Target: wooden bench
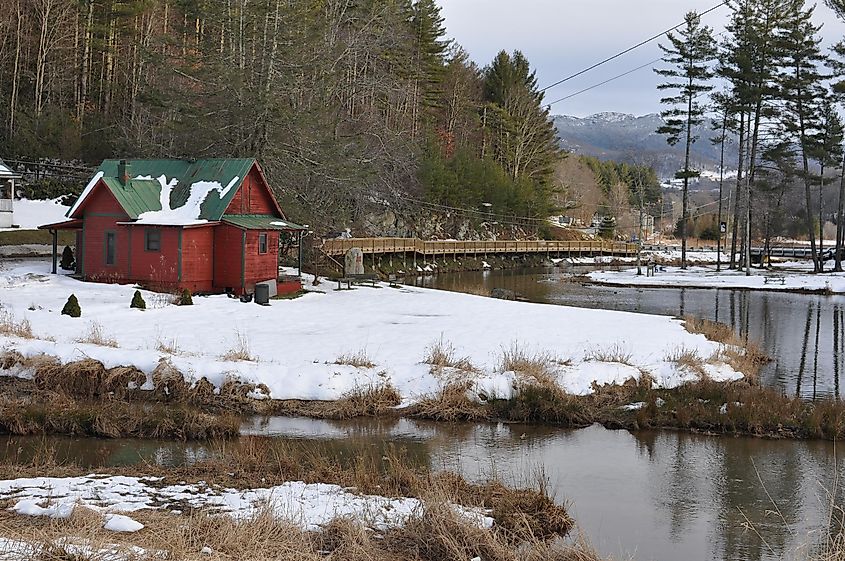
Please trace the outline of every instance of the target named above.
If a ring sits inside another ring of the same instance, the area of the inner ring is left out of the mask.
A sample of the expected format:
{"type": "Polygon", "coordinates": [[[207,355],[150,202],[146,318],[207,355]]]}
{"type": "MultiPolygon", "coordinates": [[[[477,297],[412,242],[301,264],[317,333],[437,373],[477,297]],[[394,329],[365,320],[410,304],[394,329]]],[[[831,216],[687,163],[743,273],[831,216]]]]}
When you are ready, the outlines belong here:
{"type": "Polygon", "coordinates": [[[357,284],[368,283],[374,287],[379,278],[377,274],[365,274],[361,275],[350,275],[345,277],[337,278],[338,290],[342,289],[342,284],[345,283],[347,291],[351,289],[352,284],[357,284]]]}
{"type": "Polygon", "coordinates": [[[771,275],[764,277],[764,284],[778,283],[781,285],[785,285],[786,278],[782,275],[771,275]]]}

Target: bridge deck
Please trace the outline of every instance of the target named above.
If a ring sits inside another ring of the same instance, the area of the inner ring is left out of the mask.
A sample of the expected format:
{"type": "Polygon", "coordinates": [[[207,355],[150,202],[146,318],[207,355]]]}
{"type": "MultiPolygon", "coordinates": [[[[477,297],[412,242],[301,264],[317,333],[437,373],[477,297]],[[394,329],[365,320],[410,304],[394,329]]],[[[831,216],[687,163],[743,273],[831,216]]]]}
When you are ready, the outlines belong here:
{"type": "Polygon", "coordinates": [[[636,255],[637,244],[620,242],[600,241],[426,241],[415,238],[339,238],[323,240],[322,251],[331,256],[343,255],[353,247],[359,248],[366,254],[416,253],[422,255],[467,255],[517,253],[541,253],[593,255],[636,255]]]}

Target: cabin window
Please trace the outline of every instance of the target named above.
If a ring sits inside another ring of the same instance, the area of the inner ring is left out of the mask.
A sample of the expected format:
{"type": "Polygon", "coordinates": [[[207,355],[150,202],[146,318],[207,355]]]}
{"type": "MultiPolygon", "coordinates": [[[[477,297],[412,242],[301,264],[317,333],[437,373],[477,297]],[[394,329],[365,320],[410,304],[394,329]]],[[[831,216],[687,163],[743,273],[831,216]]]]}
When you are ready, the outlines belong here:
{"type": "Polygon", "coordinates": [[[160,251],[161,243],[161,231],[162,230],[158,229],[149,228],[145,230],[145,251],[151,251],[156,252],[160,251]]]}
{"type": "Polygon", "coordinates": [[[265,232],[260,232],[258,240],[258,250],[259,254],[266,254],[268,251],[268,234],[265,232]]]}
{"type": "Polygon", "coordinates": [[[105,235],[104,252],[105,250],[105,265],[115,265],[116,240],[116,236],[115,232],[106,232],[105,235]]]}

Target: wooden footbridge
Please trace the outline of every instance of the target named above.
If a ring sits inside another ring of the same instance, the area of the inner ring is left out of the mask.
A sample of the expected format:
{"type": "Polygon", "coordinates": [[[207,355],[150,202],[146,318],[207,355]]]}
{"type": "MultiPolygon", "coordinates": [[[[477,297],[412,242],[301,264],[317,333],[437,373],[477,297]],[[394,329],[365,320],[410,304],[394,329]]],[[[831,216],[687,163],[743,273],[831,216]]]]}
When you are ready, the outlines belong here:
{"type": "Polygon", "coordinates": [[[510,254],[545,254],[551,257],[631,256],[636,254],[638,244],[607,241],[555,241],[537,240],[531,241],[513,240],[491,241],[460,241],[456,240],[426,241],[415,238],[338,238],[322,240],[321,251],[331,257],[343,256],[350,248],[360,248],[365,255],[379,256],[386,255],[405,255],[422,256],[424,260],[441,256],[480,256],[510,254]]]}

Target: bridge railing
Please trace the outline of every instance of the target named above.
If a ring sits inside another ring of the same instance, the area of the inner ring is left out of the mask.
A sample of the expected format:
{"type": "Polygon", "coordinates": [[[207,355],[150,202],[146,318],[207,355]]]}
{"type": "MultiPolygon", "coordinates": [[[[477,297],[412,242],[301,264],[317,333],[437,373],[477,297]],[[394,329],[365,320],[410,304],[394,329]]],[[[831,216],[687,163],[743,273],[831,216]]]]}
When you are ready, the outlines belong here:
{"type": "Polygon", "coordinates": [[[638,244],[606,241],[567,241],[523,240],[476,241],[446,240],[428,241],[415,238],[339,238],[322,240],[321,251],[333,256],[345,254],[350,248],[358,247],[366,254],[417,253],[423,255],[466,255],[513,253],[569,253],[627,255],[636,254],[638,244]]]}

